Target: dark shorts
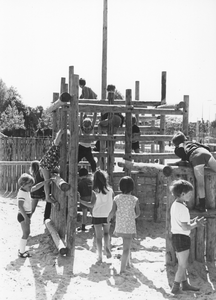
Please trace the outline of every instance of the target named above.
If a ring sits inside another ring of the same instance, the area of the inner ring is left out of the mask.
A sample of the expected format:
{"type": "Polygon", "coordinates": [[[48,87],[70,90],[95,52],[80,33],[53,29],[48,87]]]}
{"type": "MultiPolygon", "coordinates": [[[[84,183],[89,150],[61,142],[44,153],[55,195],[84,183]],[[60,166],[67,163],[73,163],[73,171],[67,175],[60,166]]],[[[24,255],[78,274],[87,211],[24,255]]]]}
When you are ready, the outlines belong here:
{"type": "Polygon", "coordinates": [[[136,150],[139,149],[139,142],[138,141],[133,143],[132,144],[132,150],[136,150]]]}
{"type": "Polygon", "coordinates": [[[190,162],[191,163],[193,167],[204,164],[205,165],[207,165],[209,160],[210,159],[212,155],[211,154],[207,149],[203,148],[201,148],[201,147],[193,151],[189,158],[190,162]]]}
{"type": "Polygon", "coordinates": [[[172,234],[172,245],[175,251],[176,252],[180,252],[185,251],[190,249],[191,244],[191,240],[189,236],[181,234],[172,234]]]}
{"type": "Polygon", "coordinates": [[[92,217],[92,223],[93,225],[108,224],[107,222],[107,218],[101,217],[103,218],[98,218],[92,217]]]}
{"type": "MultiPolygon", "coordinates": [[[[24,221],[24,218],[22,214],[20,213],[18,213],[17,216],[18,223],[19,221],[20,223],[24,221]]],[[[31,214],[27,214],[28,217],[31,218],[31,214]]]]}

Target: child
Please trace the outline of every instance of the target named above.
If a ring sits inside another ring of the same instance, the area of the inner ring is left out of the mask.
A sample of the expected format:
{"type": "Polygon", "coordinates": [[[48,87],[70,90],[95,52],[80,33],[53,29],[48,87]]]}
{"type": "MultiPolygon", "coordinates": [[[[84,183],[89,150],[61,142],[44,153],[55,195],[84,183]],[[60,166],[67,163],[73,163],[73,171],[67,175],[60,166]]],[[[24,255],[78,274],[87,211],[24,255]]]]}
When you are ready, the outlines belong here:
{"type": "MultiPolygon", "coordinates": [[[[88,176],[88,170],[84,168],[80,168],[79,172],[78,191],[80,195],[81,200],[88,202],[92,201],[91,200],[92,190],[92,181],[88,176]]],[[[87,221],[87,207],[83,205],[80,202],[80,207],[82,210],[82,226],[77,229],[79,231],[86,231],[86,228],[85,228],[87,221]]]]}
{"type": "Polygon", "coordinates": [[[112,210],[108,217],[108,223],[112,219],[115,214],[116,216],[116,223],[114,235],[124,238],[123,239],[123,252],[121,260],[121,264],[120,273],[121,274],[125,272],[127,267],[130,267],[130,251],[132,239],[136,234],[136,224],[135,220],[140,214],[140,210],[139,205],[138,198],[130,194],[134,188],[134,183],[133,179],[129,176],[125,176],[120,179],[119,186],[122,193],[116,196],[114,199],[112,210]]]}
{"type": "Polygon", "coordinates": [[[81,78],[79,80],[79,85],[82,90],[82,92],[80,96],[80,99],[97,99],[97,94],[92,91],[92,89],[86,86],[86,80],[81,78]]]}
{"type": "Polygon", "coordinates": [[[107,258],[111,258],[111,255],[109,241],[109,228],[110,226],[107,220],[107,218],[112,208],[113,202],[113,198],[114,194],[112,188],[108,184],[108,174],[104,171],[99,169],[94,173],[93,182],[93,188],[91,201],[92,202],[88,203],[80,199],[80,203],[88,207],[92,208],[92,223],[94,226],[96,236],[96,240],[98,255],[97,263],[100,264],[102,261],[102,238],[104,235],[104,244],[107,258]]]}
{"type": "MultiPolygon", "coordinates": [[[[30,171],[30,173],[33,177],[35,181],[35,185],[39,183],[44,181],[44,180],[41,169],[40,168],[40,162],[37,160],[31,162],[30,171]]],[[[41,188],[33,192],[31,192],[32,204],[32,216],[37,206],[39,200],[44,200],[45,198],[44,186],[41,187],[41,188]]],[[[50,218],[51,210],[51,204],[53,203],[47,202],[46,203],[44,215],[44,221],[49,218],[50,218]]]]}
{"type": "Polygon", "coordinates": [[[199,199],[199,205],[194,208],[201,212],[205,212],[205,194],[204,171],[204,167],[207,166],[211,168],[216,173],[216,161],[210,152],[209,147],[202,144],[196,142],[188,141],[186,137],[183,133],[179,131],[173,136],[172,141],[175,146],[175,154],[179,157],[184,161],[188,162],[192,165],[197,183],[197,188],[199,199]]]}
{"type": "Polygon", "coordinates": [[[28,251],[25,251],[26,246],[28,237],[29,237],[30,231],[30,220],[32,212],[32,205],[30,192],[36,191],[37,190],[42,187],[45,183],[45,181],[41,182],[34,186],[33,186],[35,182],[33,177],[27,173],[23,173],[25,174],[22,174],[18,181],[18,184],[20,188],[17,195],[18,212],[17,219],[21,226],[23,234],[20,243],[20,247],[18,251],[18,256],[22,258],[30,257],[31,256],[28,251]]]}
{"type": "MultiPolygon", "coordinates": [[[[64,132],[64,130],[59,130],[56,135],[51,147],[48,150],[43,157],[40,162],[40,167],[45,181],[46,181],[51,177],[51,173],[55,173],[58,169],[59,167],[60,151],[60,147],[59,145],[61,141],[62,136],[64,132]]],[[[45,200],[48,202],[53,202],[53,200],[50,196],[50,186],[47,184],[44,185],[45,196],[45,200]]]]}
{"type": "MultiPolygon", "coordinates": [[[[78,162],[85,157],[90,164],[91,166],[92,172],[95,172],[96,168],[96,163],[92,154],[91,144],[92,143],[89,141],[84,142],[79,142],[78,155],[78,162]]],[[[80,118],[80,126],[81,134],[85,136],[86,135],[87,136],[93,133],[94,127],[96,120],[97,115],[95,112],[94,117],[92,123],[90,118],[84,118],[83,120],[83,113],[81,113],[80,118]]]]}
{"type": "Polygon", "coordinates": [[[190,200],[193,187],[191,183],[182,179],[180,179],[173,182],[170,189],[175,199],[171,207],[170,213],[171,215],[171,222],[172,244],[174,249],[178,260],[178,267],[177,271],[175,275],[174,283],[171,292],[176,295],[180,290],[180,282],[182,286],[182,290],[199,291],[199,288],[194,287],[190,285],[187,281],[186,272],[188,261],[190,246],[190,234],[191,230],[197,227],[205,225],[206,220],[202,216],[199,220],[197,217],[191,221],[190,218],[189,210],[185,204],[190,200]]]}
{"type": "Polygon", "coordinates": [[[139,140],[138,136],[140,135],[140,129],[137,125],[137,121],[135,116],[133,116],[132,119],[132,151],[133,149],[135,153],[139,153],[139,140]]]}

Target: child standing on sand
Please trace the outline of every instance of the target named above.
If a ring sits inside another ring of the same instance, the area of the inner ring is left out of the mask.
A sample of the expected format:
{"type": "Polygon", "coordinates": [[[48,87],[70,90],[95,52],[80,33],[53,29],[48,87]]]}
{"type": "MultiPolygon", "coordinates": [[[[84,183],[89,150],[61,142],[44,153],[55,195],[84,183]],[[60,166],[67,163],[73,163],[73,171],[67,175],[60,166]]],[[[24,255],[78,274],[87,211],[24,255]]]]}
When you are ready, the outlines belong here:
{"type": "Polygon", "coordinates": [[[190,200],[193,187],[191,183],[182,179],[180,179],[173,182],[170,190],[175,198],[170,210],[171,220],[172,244],[177,256],[178,262],[178,267],[177,271],[175,275],[174,283],[171,292],[176,295],[180,290],[180,283],[182,286],[182,290],[187,291],[199,291],[199,288],[191,286],[188,282],[186,273],[188,262],[189,253],[191,240],[190,239],[190,234],[191,230],[197,227],[204,226],[206,221],[202,216],[199,220],[197,217],[191,221],[190,218],[189,210],[185,204],[190,200]]]}
{"type": "Polygon", "coordinates": [[[140,214],[140,210],[139,205],[138,198],[130,194],[134,188],[134,183],[133,179],[129,176],[125,176],[120,179],[119,186],[122,193],[116,196],[114,199],[112,210],[108,217],[108,223],[112,219],[115,214],[116,216],[116,224],[114,234],[119,237],[123,237],[123,252],[121,260],[121,264],[120,273],[121,274],[125,272],[127,267],[130,267],[130,251],[132,239],[136,234],[136,224],[135,220],[140,214]]]}
{"type": "Polygon", "coordinates": [[[104,237],[104,244],[107,258],[111,258],[110,246],[109,229],[110,226],[107,218],[112,208],[113,202],[113,198],[114,194],[112,188],[108,184],[108,174],[104,171],[99,169],[94,173],[93,182],[93,186],[91,202],[88,203],[80,199],[80,203],[88,207],[92,208],[92,223],[94,226],[96,236],[96,240],[98,255],[97,263],[102,263],[102,237],[104,237]]]}
{"type": "Polygon", "coordinates": [[[30,257],[31,256],[28,251],[25,251],[26,246],[28,237],[29,237],[30,231],[30,220],[32,212],[32,202],[30,192],[36,191],[37,190],[42,187],[45,183],[49,183],[44,181],[37,184],[37,185],[33,186],[35,182],[33,177],[29,174],[25,173],[23,174],[22,174],[18,181],[18,184],[20,188],[17,195],[17,200],[18,210],[17,219],[20,224],[21,224],[22,234],[23,232],[22,237],[20,241],[20,246],[18,252],[18,256],[22,258],[30,257]]]}

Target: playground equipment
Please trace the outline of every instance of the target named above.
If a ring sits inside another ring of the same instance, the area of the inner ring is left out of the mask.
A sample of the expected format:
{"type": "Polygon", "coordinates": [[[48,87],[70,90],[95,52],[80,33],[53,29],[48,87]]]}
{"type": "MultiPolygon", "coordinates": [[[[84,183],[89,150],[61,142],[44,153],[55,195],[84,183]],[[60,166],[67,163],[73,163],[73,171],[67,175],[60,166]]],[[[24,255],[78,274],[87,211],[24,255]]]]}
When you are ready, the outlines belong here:
{"type": "MultiPolygon", "coordinates": [[[[187,167],[167,167],[162,164],[165,159],[176,159],[175,153],[164,153],[164,142],[171,140],[171,136],[164,135],[164,122],[165,115],[181,115],[183,119],[183,131],[187,135],[188,127],[188,119],[189,97],[184,95],[183,101],[176,105],[166,104],[166,73],[162,72],[162,86],[161,101],[152,101],[132,100],[132,90],[126,90],[126,101],[120,100],[113,101],[112,95],[108,95],[108,99],[96,100],[83,99],[79,101],[78,92],[78,76],[74,74],[74,68],[69,66],[69,84],[65,83],[65,78],[61,79],[60,97],[58,93],[53,93],[53,102],[49,109],[53,115],[53,135],[57,132],[59,128],[65,129],[69,127],[71,134],[70,141],[65,133],[62,139],[60,166],[60,176],[65,183],[70,183],[63,190],[54,183],[52,192],[60,205],[60,210],[52,209],[51,226],[46,225],[50,232],[58,249],[67,249],[60,252],[74,257],[76,223],[77,217],[77,147],[79,141],[94,141],[99,140],[108,142],[108,151],[102,145],[100,153],[94,153],[101,167],[106,168],[110,177],[110,182],[115,193],[119,193],[118,188],[118,182],[125,173],[132,176],[136,184],[134,193],[139,199],[141,210],[141,215],[138,219],[138,227],[144,217],[158,222],[166,219],[167,244],[166,255],[166,264],[175,263],[175,256],[172,249],[170,238],[170,228],[169,209],[173,200],[169,191],[169,184],[176,178],[184,178],[190,181],[196,186],[192,170],[187,167]],[[110,127],[108,134],[94,134],[88,137],[79,136],[79,129],[78,120],[79,112],[96,113],[108,112],[111,114],[115,112],[125,113],[126,117],[125,126],[119,129],[117,134],[112,134],[110,127]],[[131,153],[132,136],[131,131],[131,114],[154,121],[160,116],[160,126],[140,126],[141,132],[139,142],[150,143],[152,151],[151,153],[131,153]],[[125,171],[114,172],[113,168],[115,158],[126,158],[127,163],[125,171]],[[118,141],[125,141],[125,151],[115,152],[114,143],[118,141]],[[159,164],[147,164],[143,162],[147,159],[152,161],[156,159],[160,160],[159,164]],[[154,143],[160,143],[160,153],[154,153],[154,143]],[[69,170],[67,175],[67,155],[69,159],[69,170]],[[63,95],[70,101],[62,101],[63,95]],[[139,158],[140,163],[131,161],[139,158]],[[69,148],[66,146],[70,142],[69,148]]],[[[38,149],[41,139],[32,139],[30,144],[26,145],[21,138],[12,139],[1,137],[0,144],[1,161],[0,165],[1,189],[17,191],[16,183],[20,173],[28,170],[31,160],[40,158],[50,143],[49,139],[38,149]],[[7,153],[9,159],[5,159],[7,153]]],[[[215,197],[216,193],[215,178],[216,174],[206,169],[205,173],[206,187],[206,196],[208,205],[207,222],[206,230],[202,232],[196,230],[192,239],[193,250],[190,259],[205,260],[204,253],[210,259],[214,257],[215,239],[213,232],[215,228],[215,197]]],[[[196,189],[191,203],[192,210],[197,195],[196,189]]],[[[138,99],[138,83],[136,81],[136,94],[134,98],[138,99]]],[[[196,214],[191,210],[191,215],[196,214]]]]}

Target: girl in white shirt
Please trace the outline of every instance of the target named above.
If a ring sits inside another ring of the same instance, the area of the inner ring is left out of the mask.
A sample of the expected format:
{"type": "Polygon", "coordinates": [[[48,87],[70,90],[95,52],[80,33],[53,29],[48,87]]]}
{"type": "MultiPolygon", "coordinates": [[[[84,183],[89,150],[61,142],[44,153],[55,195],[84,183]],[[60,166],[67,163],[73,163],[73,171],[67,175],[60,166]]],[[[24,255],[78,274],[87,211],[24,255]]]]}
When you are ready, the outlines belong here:
{"type": "Polygon", "coordinates": [[[114,195],[112,188],[108,184],[108,176],[107,172],[99,169],[94,173],[93,182],[93,188],[91,201],[90,203],[80,200],[79,199],[80,203],[88,207],[92,208],[92,223],[94,226],[96,236],[96,240],[98,255],[97,263],[102,263],[102,239],[104,236],[104,244],[107,258],[111,258],[109,231],[110,225],[107,221],[107,218],[112,208],[114,195]]]}
{"type": "Polygon", "coordinates": [[[187,270],[189,253],[190,247],[190,234],[191,230],[199,226],[205,226],[206,220],[202,216],[199,220],[197,216],[196,218],[190,221],[190,215],[186,203],[191,199],[191,195],[193,188],[192,183],[182,179],[180,179],[173,182],[171,186],[170,190],[175,198],[170,210],[171,220],[172,244],[177,256],[178,262],[178,267],[177,271],[175,275],[174,283],[172,288],[171,293],[176,294],[180,292],[180,282],[182,286],[182,290],[187,291],[199,291],[199,288],[191,286],[187,281],[186,270],[187,270]]]}

